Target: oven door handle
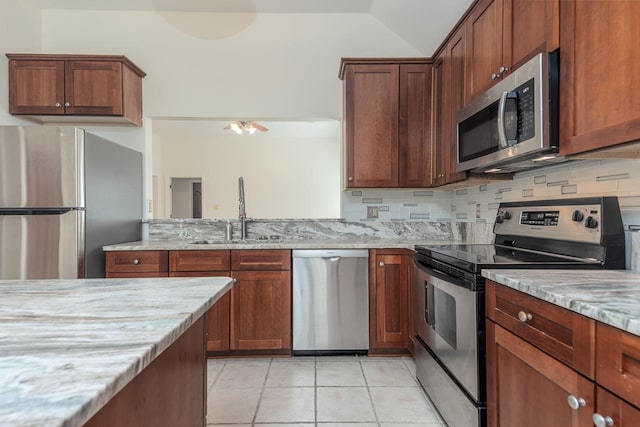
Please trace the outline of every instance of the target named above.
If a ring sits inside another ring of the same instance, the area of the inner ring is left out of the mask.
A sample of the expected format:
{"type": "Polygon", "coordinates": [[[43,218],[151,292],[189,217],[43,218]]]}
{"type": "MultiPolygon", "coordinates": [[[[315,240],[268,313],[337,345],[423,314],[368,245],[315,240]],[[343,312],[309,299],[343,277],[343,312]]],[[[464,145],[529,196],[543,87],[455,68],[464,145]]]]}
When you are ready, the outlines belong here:
{"type": "Polygon", "coordinates": [[[434,294],[434,286],[427,281],[426,280],[425,285],[425,322],[435,330],[435,310],[434,299],[435,301],[434,294]]]}
{"type": "Polygon", "coordinates": [[[497,126],[498,126],[499,147],[503,149],[513,145],[517,144],[517,92],[504,91],[501,95],[498,108],[497,126]],[[508,100],[516,103],[515,108],[510,111],[510,119],[506,121],[507,107],[506,109],[508,100]],[[514,136],[510,139],[507,135],[507,131],[506,126],[508,123],[510,136],[514,136]]]}

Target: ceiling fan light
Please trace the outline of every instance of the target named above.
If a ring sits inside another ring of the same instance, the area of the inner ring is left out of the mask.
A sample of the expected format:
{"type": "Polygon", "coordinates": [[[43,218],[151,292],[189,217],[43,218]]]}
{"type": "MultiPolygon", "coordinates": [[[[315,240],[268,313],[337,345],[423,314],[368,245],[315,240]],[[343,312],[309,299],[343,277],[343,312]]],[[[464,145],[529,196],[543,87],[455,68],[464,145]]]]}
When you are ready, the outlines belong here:
{"type": "Polygon", "coordinates": [[[248,129],[249,134],[254,134],[256,132],[256,128],[250,125],[247,126],[247,131],[248,129]]]}
{"type": "Polygon", "coordinates": [[[242,129],[239,125],[239,124],[235,122],[230,125],[232,130],[238,134],[242,134],[242,129]]]}

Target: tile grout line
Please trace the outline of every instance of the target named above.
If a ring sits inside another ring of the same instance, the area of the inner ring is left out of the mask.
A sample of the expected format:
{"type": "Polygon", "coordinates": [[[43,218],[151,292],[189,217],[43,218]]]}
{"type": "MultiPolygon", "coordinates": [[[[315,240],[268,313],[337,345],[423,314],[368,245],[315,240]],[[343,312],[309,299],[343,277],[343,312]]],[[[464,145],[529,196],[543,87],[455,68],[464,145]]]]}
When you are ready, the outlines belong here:
{"type": "Polygon", "coordinates": [[[369,385],[369,383],[365,374],[361,359],[360,357],[357,357],[357,360],[360,367],[361,372],[365,382],[365,386],[369,397],[369,401],[371,405],[374,414],[376,426],[380,427],[381,425],[375,406],[373,402],[369,385]]]}
{"type": "Polygon", "coordinates": [[[251,427],[255,426],[257,416],[262,400],[266,386],[267,379],[268,379],[272,363],[273,363],[273,358],[270,358],[265,377],[262,386],[260,390],[260,393],[253,418],[252,417],[251,427]]]}

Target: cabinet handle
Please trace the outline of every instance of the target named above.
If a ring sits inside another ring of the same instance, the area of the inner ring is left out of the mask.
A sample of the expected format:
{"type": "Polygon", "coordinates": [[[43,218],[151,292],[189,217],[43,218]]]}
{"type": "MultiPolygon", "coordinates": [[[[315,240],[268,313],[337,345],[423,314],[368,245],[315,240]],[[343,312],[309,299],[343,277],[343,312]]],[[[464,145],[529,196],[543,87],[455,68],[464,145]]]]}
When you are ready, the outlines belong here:
{"type": "Polygon", "coordinates": [[[574,395],[569,395],[567,399],[569,405],[572,409],[577,410],[581,408],[586,406],[586,401],[582,398],[575,397],[574,395]]]}
{"type": "Polygon", "coordinates": [[[134,265],[138,265],[140,262],[140,260],[138,259],[134,259],[133,262],[134,265]]]}
{"type": "Polygon", "coordinates": [[[498,78],[498,74],[494,73],[492,73],[491,79],[494,80],[496,80],[498,78]]]}
{"type": "Polygon", "coordinates": [[[71,104],[69,102],[65,102],[64,106],[67,107],[71,107],[71,104]]]}
{"type": "Polygon", "coordinates": [[[444,174],[440,173],[437,175],[437,178],[443,178],[444,176],[444,174]]]}
{"type": "Polygon", "coordinates": [[[348,177],[348,181],[351,182],[353,181],[353,177],[348,177]]]}
{"type": "Polygon", "coordinates": [[[528,321],[532,320],[532,315],[529,313],[525,313],[524,311],[520,311],[518,314],[518,319],[522,322],[524,323],[528,321]]]}
{"type": "Polygon", "coordinates": [[[598,413],[596,413],[592,416],[593,422],[596,427],[600,427],[613,426],[614,422],[612,418],[608,416],[606,417],[598,413]]]}
{"type": "Polygon", "coordinates": [[[237,283],[237,279],[235,278],[233,278],[232,281],[234,284],[237,283]]]}
{"type": "Polygon", "coordinates": [[[502,74],[506,73],[508,70],[508,68],[503,66],[501,66],[499,70],[499,73],[502,74]]]}
{"type": "Polygon", "coordinates": [[[385,263],[381,261],[380,263],[379,261],[379,266],[382,267],[386,266],[385,265],[385,263]]]}
{"type": "Polygon", "coordinates": [[[62,104],[60,102],[56,102],[55,105],[56,108],[58,108],[62,107],[62,104]]]}

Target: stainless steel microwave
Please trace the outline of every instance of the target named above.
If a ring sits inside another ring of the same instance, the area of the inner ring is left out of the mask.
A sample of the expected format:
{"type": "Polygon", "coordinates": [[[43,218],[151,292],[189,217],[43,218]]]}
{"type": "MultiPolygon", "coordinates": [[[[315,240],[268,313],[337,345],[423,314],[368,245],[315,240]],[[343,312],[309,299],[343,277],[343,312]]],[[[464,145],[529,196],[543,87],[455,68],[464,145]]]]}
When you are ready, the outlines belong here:
{"type": "Polygon", "coordinates": [[[508,75],[500,82],[475,99],[456,114],[457,145],[457,171],[488,172],[515,172],[564,160],[558,156],[558,121],[559,99],[558,76],[559,72],[558,51],[550,53],[540,53],[508,75]]]}

